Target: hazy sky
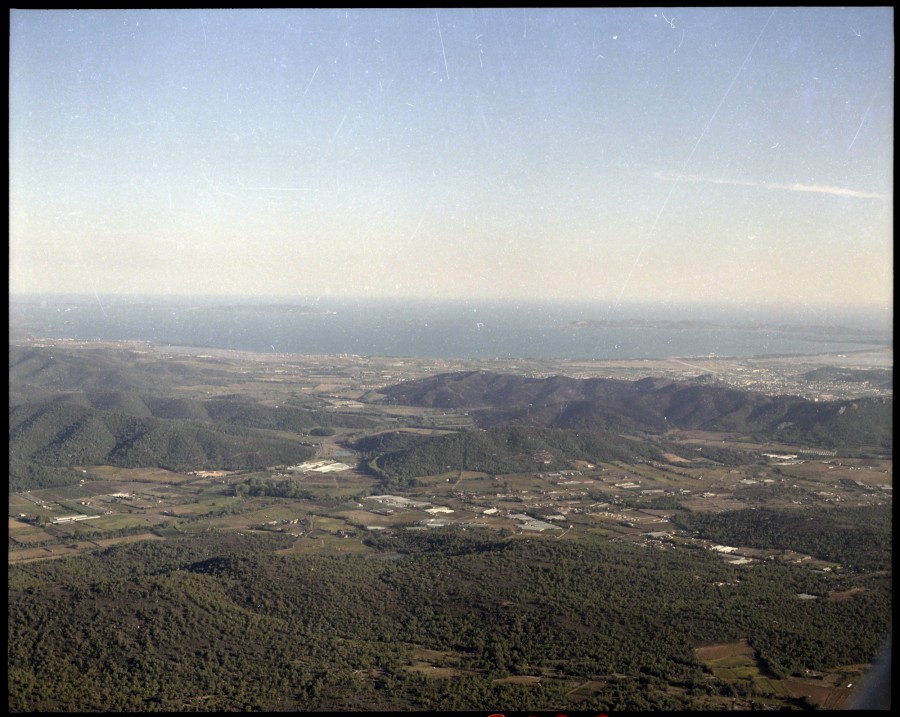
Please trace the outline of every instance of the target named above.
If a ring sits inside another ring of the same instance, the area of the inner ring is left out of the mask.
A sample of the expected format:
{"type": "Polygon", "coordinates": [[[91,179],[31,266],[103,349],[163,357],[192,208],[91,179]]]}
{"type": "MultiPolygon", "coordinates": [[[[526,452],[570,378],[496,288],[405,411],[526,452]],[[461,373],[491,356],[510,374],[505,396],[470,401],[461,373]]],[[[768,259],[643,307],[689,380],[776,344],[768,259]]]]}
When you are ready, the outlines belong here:
{"type": "Polygon", "coordinates": [[[10,11],[10,288],[12,292],[495,297],[541,297],[631,301],[892,305],[894,14],[891,8],[637,9],[576,9],[10,11]]]}

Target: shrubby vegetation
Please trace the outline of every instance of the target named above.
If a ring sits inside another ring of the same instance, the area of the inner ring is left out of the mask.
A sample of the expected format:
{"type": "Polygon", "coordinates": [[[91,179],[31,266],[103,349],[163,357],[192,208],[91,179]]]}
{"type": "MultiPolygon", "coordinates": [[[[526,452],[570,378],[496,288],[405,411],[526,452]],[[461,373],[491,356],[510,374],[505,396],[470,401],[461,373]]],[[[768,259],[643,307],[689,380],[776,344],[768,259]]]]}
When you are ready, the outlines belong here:
{"type": "MultiPolygon", "coordinates": [[[[703,462],[710,461],[728,466],[736,466],[745,465],[751,461],[746,451],[722,446],[706,445],[700,447],[666,442],[666,450],[693,463],[699,461],[703,462]]],[[[689,464],[681,464],[684,466],[689,464]]]]}
{"type": "Polygon", "coordinates": [[[519,426],[468,431],[438,436],[424,436],[400,432],[378,435],[358,442],[353,446],[366,457],[372,470],[391,486],[401,486],[420,476],[440,474],[449,470],[467,470],[502,474],[564,468],[573,460],[580,459],[591,461],[629,461],[662,458],[659,449],[650,444],[627,439],[606,432],[527,428],[519,426]]]}
{"type": "Polygon", "coordinates": [[[44,466],[22,460],[10,459],[8,466],[9,486],[9,493],[19,492],[35,489],[77,485],[81,480],[89,477],[80,471],[66,467],[44,466]]]}
{"type": "Polygon", "coordinates": [[[836,562],[852,570],[890,570],[892,563],[892,511],[889,505],[837,508],[811,507],[801,510],[762,508],[714,513],[700,513],[682,512],[676,515],[675,521],[679,528],[695,532],[698,536],[720,543],[750,547],[792,550],[824,560],[836,562]]]}
{"type": "MultiPolygon", "coordinates": [[[[891,515],[889,507],[776,509],[767,507],[716,514],[686,512],[678,494],[614,496],[594,484],[584,489],[588,500],[676,511],[676,525],[714,542],[796,551],[840,563],[849,570],[827,575],[772,561],[746,567],[733,565],[707,550],[613,542],[576,528],[565,539],[460,528],[377,531],[344,555],[275,553],[295,545],[295,537],[273,533],[219,533],[203,519],[251,509],[253,501],[221,499],[153,530],[167,540],[133,543],[82,556],[13,565],[8,570],[8,704],[10,711],[285,711],[545,709],[646,710],[709,709],[717,696],[750,696],[751,682],[718,680],[695,657],[697,645],[747,639],[767,673],[779,678],[870,661],[891,624],[891,515]],[[423,647],[446,672],[439,678],[409,669],[423,647]],[[495,681],[511,676],[541,678],[528,686],[495,681]],[[578,694],[573,688],[590,679],[599,689],[578,694]]],[[[484,428],[432,436],[396,431],[361,438],[351,445],[388,490],[415,484],[420,477],[465,470],[499,475],[569,468],[572,460],[625,464],[678,479],[692,466],[747,465],[751,454],[726,447],[676,445],[660,435],[673,425],[714,427],[853,451],[890,446],[890,400],[808,403],[645,378],[637,382],[520,379],[483,371],[401,385],[393,397],[426,405],[499,407],[491,422],[485,413],[470,417],[484,428]],[[692,461],[666,465],[669,451],[692,461]],[[633,430],[645,440],[627,439],[618,433],[633,430]]],[[[307,460],[314,449],[300,443],[302,434],[330,436],[336,427],[360,429],[373,425],[366,416],[269,405],[236,395],[195,399],[163,394],[174,379],[234,381],[235,374],[212,362],[202,369],[173,359],[136,367],[106,353],[64,356],[65,352],[11,349],[10,491],[69,485],[93,478],[77,466],[255,469],[307,460]]],[[[264,472],[222,489],[242,496],[311,501],[329,506],[363,497],[304,487],[303,482],[264,472]]],[[[805,489],[774,484],[740,488],[742,502],[806,495],[805,489]]],[[[98,532],[99,521],[72,527],[70,539],[148,530],[144,522],[98,532]]]]}
{"type": "Polygon", "coordinates": [[[871,660],[889,626],[891,585],[874,580],[850,601],[798,601],[799,591],[821,595],[841,585],[840,580],[771,564],[740,570],[707,553],[650,551],[623,544],[507,539],[490,532],[447,530],[373,537],[369,546],[400,560],[374,560],[370,557],[276,556],[272,550],[289,545],[286,538],[212,535],[115,547],[90,556],[15,566],[9,570],[8,704],[11,711],[133,711],[425,709],[479,709],[499,705],[507,709],[576,708],[617,710],[702,708],[708,696],[731,688],[708,675],[692,651],[698,643],[747,637],[772,672],[783,675],[871,660]],[[459,676],[432,680],[409,670],[411,644],[443,652],[459,676]],[[564,696],[578,680],[603,678],[608,686],[585,701],[572,703],[564,696]],[[491,682],[506,675],[558,675],[534,688],[491,682]],[[682,694],[670,694],[669,684],[682,687],[682,694]]]}
{"type": "Polygon", "coordinates": [[[610,379],[576,379],[558,376],[542,379],[477,371],[433,376],[384,389],[385,402],[416,406],[468,408],[476,413],[476,423],[484,427],[515,423],[532,426],[587,430],[626,431],[633,434],[659,434],[672,429],[696,429],[750,434],[761,440],[772,440],[832,448],[855,455],[870,449],[889,450],[892,446],[892,397],[862,398],[850,401],[813,401],[793,396],[771,396],[718,385],[699,385],[652,378],[630,381],[610,379]]]}
{"type": "Polygon", "coordinates": [[[890,451],[892,447],[893,401],[888,397],[856,399],[852,401],[810,402],[797,403],[791,406],[768,431],[757,431],[761,437],[800,444],[837,449],[849,455],[856,455],[871,448],[890,451]]]}
{"type": "Polygon", "coordinates": [[[238,495],[255,497],[260,496],[273,497],[300,500],[313,500],[325,504],[353,499],[358,500],[363,497],[363,493],[352,496],[344,496],[340,498],[330,497],[318,492],[304,488],[300,482],[293,478],[264,478],[260,476],[252,476],[243,482],[236,484],[234,490],[238,495]]]}
{"type": "Polygon", "coordinates": [[[10,460],[39,466],[62,467],[103,464],[124,467],[156,466],[174,470],[209,469],[248,469],[305,460],[313,455],[313,449],[290,440],[253,432],[245,428],[210,425],[194,421],[140,418],[63,403],[52,403],[39,406],[20,406],[10,411],[10,460]]]}

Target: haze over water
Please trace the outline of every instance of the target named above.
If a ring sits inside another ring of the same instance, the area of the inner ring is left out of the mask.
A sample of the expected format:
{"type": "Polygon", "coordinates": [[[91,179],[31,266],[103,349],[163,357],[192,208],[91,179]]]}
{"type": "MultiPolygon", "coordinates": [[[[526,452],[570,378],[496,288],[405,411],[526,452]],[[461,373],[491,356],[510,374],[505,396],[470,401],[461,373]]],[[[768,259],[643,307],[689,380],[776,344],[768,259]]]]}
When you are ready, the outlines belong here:
{"type": "Polygon", "coordinates": [[[760,315],[719,308],[623,306],[577,302],[527,302],[320,298],[258,299],[187,297],[161,299],[157,297],[134,298],[83,296],[62,298],[25,297],[13,302],[11,334],[90,340],[142,340],[174,345],[201,346],[270,353],[345,354],[463,359],[508,358],[577,359],[658,359],[673,356],[743,356],[856,351],[892,343],[889,320],[846,313],[827,316],[791,313],[760,315]]]}

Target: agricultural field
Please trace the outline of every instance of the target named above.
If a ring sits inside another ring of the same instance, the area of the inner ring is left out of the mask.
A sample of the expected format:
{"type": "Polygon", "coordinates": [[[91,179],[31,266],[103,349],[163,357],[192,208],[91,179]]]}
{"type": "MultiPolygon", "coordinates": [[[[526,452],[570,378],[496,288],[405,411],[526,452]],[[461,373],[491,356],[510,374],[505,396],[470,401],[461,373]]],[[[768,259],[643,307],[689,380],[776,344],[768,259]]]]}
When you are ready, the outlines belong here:
{"type": "Polygon", "coordinates": [[[766,704],[775,705],[787,698],[804,700],[819,709],[830,710],[843,709],[851,695],[853,680],[859,682],[863,666],[843,666],[830,671],[818,672],[813,676],[801,679],[795,678],[778,679],[761,664],[755,651],[745,639],[737,642],[705,646],[696,648],[697,656],[717,678],[732,684],[744,683],[747,687],[742,691],[762,700],[766,704]]]}
{"type": "MultiPolygon", "coordinates": [[[[22,477],[35,482],[9,494],[8,558],[18,610],[31,610],[28,590],[43,574],[68,575],[89,616],[108,587],[97,575],[118,570],[109,590],[136,591],[135,610],[143,610],[145,595],[190,595],[190,614],[223,616],[212,634],[241,636],[250,628],[271,647],[285,624],[317,650],[285,656],[254,679],[272,692],[274,676],[304,685],[304,696],[259,699],[265,708],[444,705],[472,705],[476,694],[494,696],[496,703],[606,709],[610,706],[728,709],[846,706],[865,673],[890,616],[892,460],[884,455],[802,451],[788,443],[759,441],[734,432],[682,429],[660,433],[603,434],[586,444],[584,432],[534,426],[478,427],[479,417],[466,410],[381,403],[401,368],[428,381],[425,363],[340,358],[333,368],[304,360],[223,356],[206,360],[173,350],[171,360],[185,362],[185,384],[171,389],[191,400],[140,399],[147,410],[160,406],[189,423],[188,441],[145,416],[130,429],[153,428],[143,455],[174,446],[182,465],[132,466],[92,460],[22,477]],[[237,468],[213,457],[244,453],[247,440],[259,441],[259,456],[286,458],[237,468]],[[162,567],[144,588],[127,581],[147,560],[162,567]],[[846,631],[843,620],[862,609],[873,616],[867,630],[846,631]],[[188,373],[215,363],[219,378],[206,384],[188,373]],[[825,656],[814,646],[827,638],[833,651],[825,656]],[[802,626],[803,634],[786,634],[781,625],[802,626]],[[319,674],[335,674],[341,685],[318,679],[319,674]]],[[[186,694],[163,703],[207,707],[215,703],[186,694]]],[[[518,368],[556,375],[549,363],[518,368]]],[[[197,660],[186,656],[178,668],[191,673],[197,660]]],[[[159,608],[173,626],[179,608],[159,608]]],[[[231,637],[213,650],[232,655],[231,637]]],[[[144,411],[134,396],[117,404],[144,411]]],[[[34,455],[55,455],[51,442],[34,455]]],[[[201,651],[205,636],[191,638],[201,651]]]]}

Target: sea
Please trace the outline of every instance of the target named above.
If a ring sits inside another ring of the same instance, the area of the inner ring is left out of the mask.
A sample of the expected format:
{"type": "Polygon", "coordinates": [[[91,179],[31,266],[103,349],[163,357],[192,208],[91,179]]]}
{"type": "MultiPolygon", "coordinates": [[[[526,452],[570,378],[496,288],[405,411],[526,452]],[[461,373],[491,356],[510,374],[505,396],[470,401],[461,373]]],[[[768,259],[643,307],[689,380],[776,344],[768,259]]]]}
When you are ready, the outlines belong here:
{"type": "Polygon", "coordinates": [[[891,317],[849,312],[808,312],[732,307],[614,304],[597,302],[339,298],[319,297],[298,298],[172,297],[21,295],[10,298],[10,338],[61,338],[104,341],[135,340],[165,345],[221,348],[255,352],[318,355],[351,354],[355,355],[460,359],[543,359],[604,360],[718,356],[723,357],[842,353],[892,346],[891,317]]]}

